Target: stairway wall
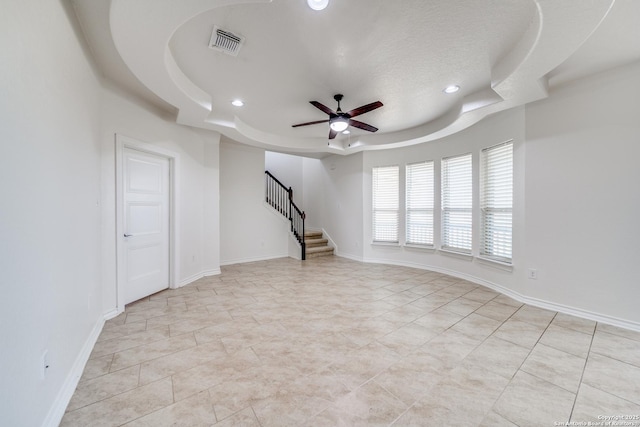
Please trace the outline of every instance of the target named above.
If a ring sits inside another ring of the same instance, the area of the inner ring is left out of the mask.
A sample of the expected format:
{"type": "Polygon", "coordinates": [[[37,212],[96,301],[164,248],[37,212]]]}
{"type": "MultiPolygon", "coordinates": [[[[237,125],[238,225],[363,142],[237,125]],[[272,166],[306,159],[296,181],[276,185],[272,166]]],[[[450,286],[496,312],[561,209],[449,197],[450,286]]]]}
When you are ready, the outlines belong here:
{"type": "Polygon", "coordinates": [[[264,170],[268,171],[276,177],[281,182],[288,187],[292,187],[294,194],[294,201],[299,207],[303,208],[304,196],[304,172],[303,157],[267,151],[266,150],[264,158],[264,170]]]}
{"type": "Polygon", "coordinates": [[[221,265],[226,265],[289,256],[289,221],[283,221],[283,217],[264,202],[265,191],[264,176],[265,150],[236,143],[223,136],[220,146],[220,247],[221,265]]]}
{"type": "Polygon", "coordinates": [[[318,159],[303,158],[303,200],[302,207],[307,215],[305,224],[307,228],[314,229],[323,229],[325,222],[325,202],[324,181],[326,173],[322,161],[318,159]]]}
{"type": "Polygon", "coordinates": [[[363,244],[364,240],[363,227],[363,152],[347,156],[333,155],[322,159],[322,188],[318,191],[322,193],[323,203],[321,209],[322,227],[333,240],[337,248],[336,254],[347,258],[363,261],[363,244]]]}
{"type": "Polygon", "coordinates": [[[307,216],[305,224],[308,228],[321,229],[324,223],[324,196],[323,185],[325,172],[321,160],[317,159],[266,151],[264,169],[270,172],[285,185],[292,187],[294,194],[294,201],[300,208],[304,210],[307,216]]]}

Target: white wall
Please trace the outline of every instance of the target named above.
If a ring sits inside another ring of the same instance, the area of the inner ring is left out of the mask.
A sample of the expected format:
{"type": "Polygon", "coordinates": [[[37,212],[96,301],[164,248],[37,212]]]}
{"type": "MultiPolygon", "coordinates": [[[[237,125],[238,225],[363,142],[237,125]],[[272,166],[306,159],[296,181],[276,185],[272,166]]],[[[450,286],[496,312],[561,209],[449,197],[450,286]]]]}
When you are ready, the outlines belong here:
{"type": "Polygon", "coordinates": [[[357,260],[363,260],[363,244],[364,240],[363,233],[363,199],[364,195],[363,182],[363,154],[360,153],[348,156],[333,155],[321,160],[325,170],[323,182],[323,191],[324,209],[322,214],[323,220],[322,226],[333,240],[337,248],[338,255],[357,260]]]}
{"type": "Polygon", "coordinates": [[[286,187],[291,187],[293,191],[293,198],[298,207],[303,209],[302,205],[304,198],[303,171],[303,158],[298,156],[266,151],[264,161],[264,170],[269,172],[274,176],[286,187]]]}
{"type": "Polygon", "coordinates": [[[91,348],[91,336],[102,314],[101,297],[101,254],[100,239],[101,209],[99,124],[100,120],[100,85],[85,56],[60,1],[3,2],[0,18],[0,142],[2,149],[0,161],[0,277],[4,303],[0,316],[0,426],[36,426],[56,422],[54,411],[61,417],[66,402],[62,396],[73,391],[73,368],[91,348]],[[50,367],[45,380],[41,378],[42,365],[41,356],[48,349],[50,367]]]}
{"type": "Polygon", "coordinates": [[[220,168],[220,135],[208,137],[204,145],[204,174],[203,178],[204,186],[203,190],[204,205],[203,218],[204,222],[203,227],[203,259],[201,267],[203,275],[207,276],[220,273],[220,182],[219,174],[220,168]]]}
{"type": "Polygon", "coordinates": [[[105,314],[116,307],[116,239],[121,237],[116,235],[115,198],[115,133],[176,153],[179,159],[179,174],[176,178],[177,184],[177,238],[175,244],[178,250],[176,287],[187,284],[205,275],[219,273],[219,213],[217,196],[219,185],[219,134],[178,125],[170,118],[112,88],[104,88],[102,102],[102,161],[103,213],[103,298],[105,314]]]}
{"type": "Polygon", "coordinates": [[[325,193],[324,189],[325,175],[325,170],[321,160],[310,158],[303,158],[303,193],[304,197],[301,208],[303,209],[306,215],[305,228],[318,230],[323,229],[325,208],[325,193]]]}
{"type": "Polygon", "coordinates": [[[220,209],[221,235],[220,245],[221,265],[238,263],[289,256],[289,221],[265,203],[264,182],[265,150],[237,143],[223,137],[220,146],[220,209]]]}
{"type": "Polygon", "coordinates": [[[534,297],[633,322],[640,328],[640,286],[635,266],[640,256],[640,159],[640,62],[590,78],[554,92],[549,99],[527,106],[526,207],[527,263],[538,270],[539,280],[528,282],[524,292],[534,297]]]}

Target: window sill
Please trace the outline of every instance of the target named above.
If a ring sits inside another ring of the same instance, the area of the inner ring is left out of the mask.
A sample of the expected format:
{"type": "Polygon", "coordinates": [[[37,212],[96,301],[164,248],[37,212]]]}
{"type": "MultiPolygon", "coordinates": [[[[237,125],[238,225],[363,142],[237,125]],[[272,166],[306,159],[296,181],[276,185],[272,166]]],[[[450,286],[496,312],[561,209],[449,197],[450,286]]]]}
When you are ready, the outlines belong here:
{"type": "Polygon", "coordinates": [[[483,264],[505,271],[512,272],[513,270],[513,264],[500,261],[480,256],[475,258],[482,264],[483,264]]]}
{"type": "Polygon", "coordinates": [[[433,245],[427,245],[409,244],[405,244],[404,247],[408,249],[415,249],[420,250],[435,251],[435,246],[433,245]]]}
{"type": "Polygon", "coordinates": [[[472,261],[473,259],[474,258],[472,254],[467,253],[457,252],[441,248],[438,250],[444,255],[451,256],[457,258],[468,260],[468,261],[472,261]]]}
{"type": "Polygon", "coordinates": [[[400,247],[400,246],[399,242],[382,242],[375,241],[371,242],[372,247],[373,246],[379,246],[396,247],[400,247]]]}

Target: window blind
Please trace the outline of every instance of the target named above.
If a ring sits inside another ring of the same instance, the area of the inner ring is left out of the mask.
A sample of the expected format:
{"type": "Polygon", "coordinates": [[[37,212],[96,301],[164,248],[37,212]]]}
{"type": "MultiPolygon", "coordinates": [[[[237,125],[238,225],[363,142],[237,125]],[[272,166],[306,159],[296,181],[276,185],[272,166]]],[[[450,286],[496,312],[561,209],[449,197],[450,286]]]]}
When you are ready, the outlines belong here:
{"type": "Polygon", "coordinates": [[[472,154],[466,154],[442,159],[441,184],[442,235],[442,248],[448,250],[470,254],[472,249],[472,205],[473,201],[472,192],[472,154]]]}
{"type": "Polygon", "coordinates": [[[373,242],[398,242],[399,214],[399,166],[386,166],[384,167],[374,167],[372,171],[373,209],[373,242]]]}
{"type": "Polygon", "coordinates": [[[481,240],[480,255],[500,261],[510,263],[512,259],[512,218],[513,196],[513,142],[508,142],[482,150],[481,161],[480,203],[481,211],[481,240]]]}
{"type": "Polygon", "coordinates": [[[433,245],[434,221],[433,217],[434,201],[434,163],[431,161],[411,164],[406,165],[406,243],[418,245],[433,245]]]}

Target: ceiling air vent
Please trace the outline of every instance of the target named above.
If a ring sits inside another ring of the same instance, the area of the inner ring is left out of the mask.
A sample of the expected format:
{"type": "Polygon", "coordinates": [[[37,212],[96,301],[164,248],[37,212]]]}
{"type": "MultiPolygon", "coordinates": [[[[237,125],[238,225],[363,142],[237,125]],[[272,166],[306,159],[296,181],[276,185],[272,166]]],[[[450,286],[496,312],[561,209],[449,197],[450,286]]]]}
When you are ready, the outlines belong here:
{"type": "Polygon", "coordinates": [[[210,48],[236,57],[244,41],[244,37],[241,36],[215,26],[209,43],[210,48]]]}

